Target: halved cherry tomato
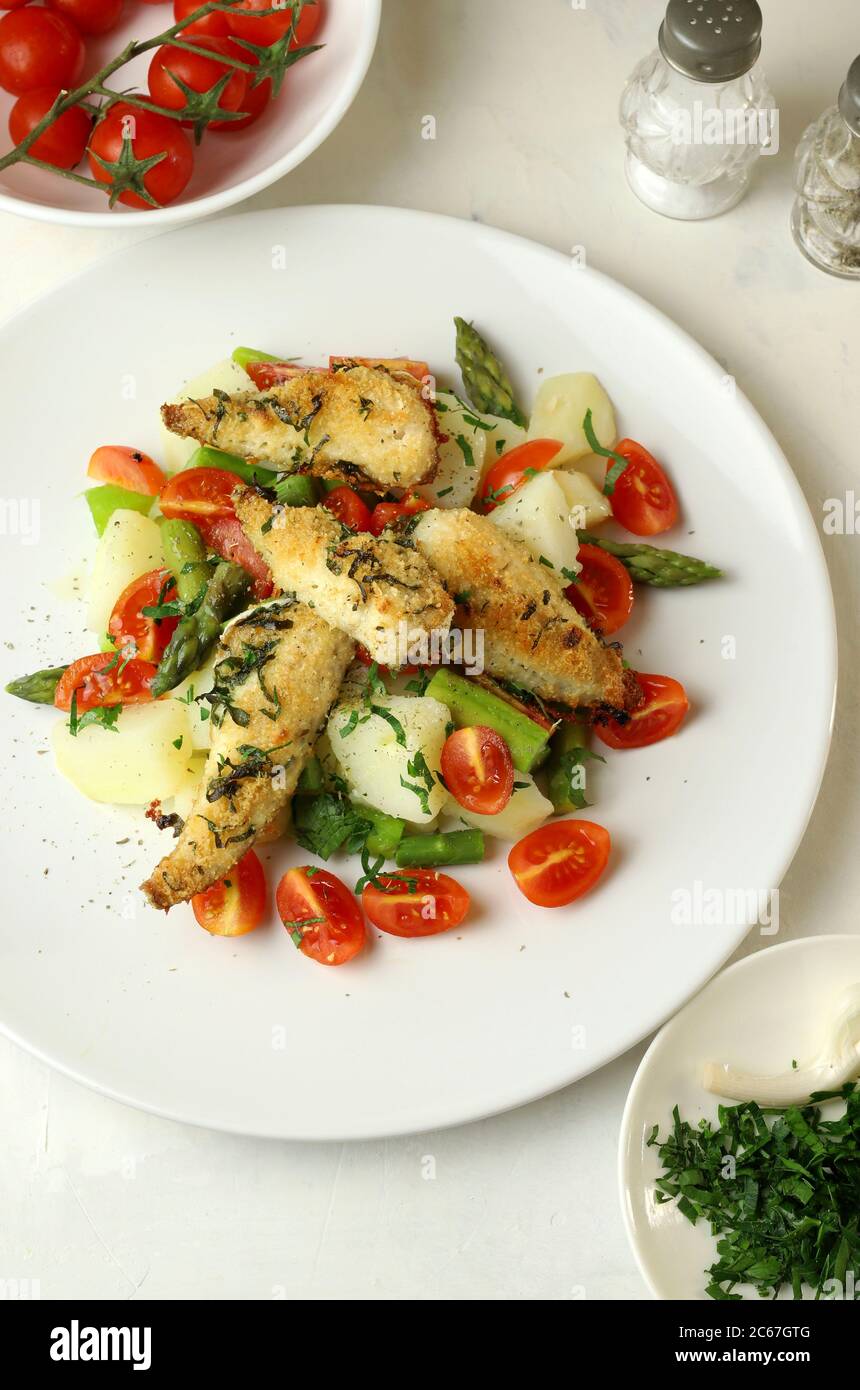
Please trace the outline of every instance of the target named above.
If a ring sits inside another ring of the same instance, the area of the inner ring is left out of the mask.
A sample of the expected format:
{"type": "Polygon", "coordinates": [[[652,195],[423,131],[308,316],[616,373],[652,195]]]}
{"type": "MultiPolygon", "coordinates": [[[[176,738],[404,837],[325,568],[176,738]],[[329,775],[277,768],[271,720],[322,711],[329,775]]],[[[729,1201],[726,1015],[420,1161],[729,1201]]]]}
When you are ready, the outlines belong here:
{"type": "Polygon", "coordinates": [[[645,695],[645,702],[630,714],[628,723],[622,724],[612,719],[604,724],[595,724],[595,733],[608,746],[615,749],[627,749],[647,746],[673,735],[679,728],[689,709],[689,702],[683,685],[671,677],[636,672],[636,678],[645,695]]]}
{"type": "Polygon", "coordinates": [[[419,496],[410,494],[397,502],[384,502],[376,505],[371,515],[368,529],[378,537],[386,527],[403,517],[410,516],[430,509],[429,503],[419,496]]]}
{"type": "Polygon", "coordinates": [[[611,847],[610,835],[602,826],[584,820],[573,819],[552,822],[531,833],[514,845],[508,857],[509,868],[519,889],[530,902],[543,907],[565,906],[580,897],[595,885],[605,870],[611,847]]]}
{"type": "Polygon", "coordinates": [[[169,480],[160,493],[159,504],[162,512],[166,517],[186,520],[197,526],[207,546],[218,555],[239,565],[254,578],[254,595],[258,600],[271,594],[273,587],[269,568],[248,539],[235,514],[232,495],[237,485],[237,478],[226,470],[215,468],[198,468],[183,471],[169,480]]]}
{"type": "Polygon", "coordinates": [[[435,870],[408,870],[398,875],[382,876],[363,889],[362,904],[369,919],[378,929],[395,936],[411,938],[437,934],[458,926],[464,919],[470,905],[470,895],[456,880],[435,870]]]}
{"type": "Polygon", "coordinates": [[[108,625],[108,632],[122,658],[130,654],[148,662],[158,663],[178,624],[178,617],[153,618],[144,614],[141,609],[176,600],[176,587],[168,570],[161,568],[145,573],[126,587],[114,605],[108,625]]]}
{"type": "Polygon", "coordinates": [[[258,390],[266,390],[309,372],[326,372],[327,368],[307,366],[291,362],[269,362],[261,361],[248,363],[245,370],[251,378],[258,390]]]}
{"type": "Polygon", "coordinates": [[[76,697],[76,712],[80,714],[96,707],[140,703],[153,699],[150,688],[158,668],[149,662],[135,658],[125,661],[119,653],[101,653],[81,658],[70,665],[58,682],[53,703],[59,709],[70,711],[73,693],[76,697]]]}
{"type": "Polygon", "coordinates": [[[340,521],[354,531],[370,531],[372,517],[370,509],[351,487],[343,485],[335,488],[323,498],[323,505],[340,521]]]}
{"type": "Polygon", "coordinates": [[[493,510],[501,502],[505,502],[513,492],[528,480],[533,473],[545,469],[564,447],[561,441],[549,439],[538,439],[528,441],[501,455],[488,472],[483,482],[480,499],[482,509],[485,513],[493,510]]]}
{"type": "Polygon", "coordinates": [[[265,876],[261,863],[253,850],[248,850],[230,871],[226,878],[193,897],[191,903],[194,915],[199,925],[214,936],[234,937],[246,934],[256,929],[265,917],[267,902],[267,890],[265,876]]]}
{"type": "Polygon", "coordinates": [[[462,807],[478,814],[491,815],[501,812],[512,798],[514,771],[511,753],[505,740],[494,730],[485,726],[470,726],[457,730],[447,738],[441,753],[441,770],[446,788],[462,807]]]}
{"type": "Polygon", "coordinates": [[[166,476],[154,461],[147,455],[138,450],[125,446],[101,446],[95,450],[90,459],[87,470],[88,476],[102,482],[115,484],[126,489],[150,496],[156,496],[166,483],[166,476]]]}
{"type": "Polygon", "coordinates": [[[408,374],[420,381],[426,380],[430,375],[430,369],[427,363],[419,360],[404,358],[379,358],[336,356],[329,356],[329,369],[334,370],[348,364],[356,364],[371,368],[384,368],[392,372],[399,372],[408,374]]]}
{"type": "Polygon", "coordinates": [[[159,505],[163,514],[170,518],[179,518],[196,524],[217,518],[234,517],[235,513],[232,497],[238,481],[235,475],[224,469],[205,467],[185,470],[175,475],[163,486],[159,498],[159,505]]]}
{"type": "Polygon", "coordinates": [[[215,518],[197,523],[205,542],[209,548],[222,558],[240,566],[250,574],[253,580],[253,597],[258,600],[268,597],[274,591],[271,573],[266,563],[258,553],[246,535],[238,519],[233,516],[215,518]]]}
{"type": "Polygon", "coordinates": [[[278,912],[293,941],[304,954],[322,964],[334,966],[345,963],[354,957],[365,945],[366,927],[356,899],[343,882],[328,871],[303,866],[288,871],[281,879],[275,894],[278,912]]]}
{"type": "Polygon", "coordinates": [[[631,615],[634,597],[632,580],[625,566],[614,556],[594,545],[581,544],[577,555],[582,569],[576,580],[565,589],[566,597],[590,626],[605,636],[618,631],[631,615]]]}
{"type": "MultiPolygon", "coordinates": [[[[623,527],[635,535],[646,536],[655,535],[670,529],[678,518],[678,503],[673,489],[661,466],[642,445],[631,439],[624,439],[614,446],[614,451],[628,460],[628,466],[617,479],[610,500],[614,517],[623,527]]],[[[608,472],[614,461],[608,460],[608,472]]]]}

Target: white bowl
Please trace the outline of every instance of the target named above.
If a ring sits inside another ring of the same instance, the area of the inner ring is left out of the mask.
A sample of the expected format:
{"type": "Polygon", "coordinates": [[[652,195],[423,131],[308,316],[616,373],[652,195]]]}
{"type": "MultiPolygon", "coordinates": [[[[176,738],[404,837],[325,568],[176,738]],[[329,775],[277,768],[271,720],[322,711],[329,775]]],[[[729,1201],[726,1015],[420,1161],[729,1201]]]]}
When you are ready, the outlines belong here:
{"type": "MultiPolygon", "coordinates": [[[[733,1104],[704,1090],[700,1080],[704,1062],[725,1061],[749,1071],[775,1074],[786,1069],[792,1058],[815,1057],[842,991],[860,978],[860,936],[829,934],[788,941],[741,959],[717,976],[659,1031],[641,1061],[627,1099],[619,1136],[618,1171],[621,1206],[627,1235],[642,1276],[654,1298],[671,1301],[706,1301],[704,1270],[716,1260],[716,1242],[704,1220],[692,1226],[673,1203],[655,1204],[655,1182],[661,1171],[657,1150],[646,1143],[655,1122],[663,1136],[671,1126],[672,1107],[677,1103],[682,1117],[694,1125],[704,1118],[715,1122],[719,1103],[733,1104]]],[[[759,1295],[746,1285],[735,1288],[746,1300],[759,1301],[759,1295]]]]}
{"type": "MultiPolygon", "coordinates": [[[[194,175],[182,196],[168,207],[146,210],[129,208],[119,203],[111,210],[100,192],[35,168],[17,164],[0,174],[0,209],[42,221],[88,227],[129,226],[137,223],[162,227],[190,221],[224,209],[255,194],[295,168],[325,140],[344,116],[365,78],[376,44],[383,0],[328,0],[324,22],[314,40],[325,46],[288,69],[280,99],[248,130],[231,134],[208,133],[195,151],[194,175]]],[[[120,26],[100,38],[87,38],[86,74],[94,72],[131,41],[159,33],[173,24],[172,5],[128,4],[120,26]]],[[[146,74],[152,53],[146,53],[114,75],[112,87],[146,91],[146,74]]],[[[0,151],[9,147],[8,114],[16,98],[0,90],[0,151]]]]}

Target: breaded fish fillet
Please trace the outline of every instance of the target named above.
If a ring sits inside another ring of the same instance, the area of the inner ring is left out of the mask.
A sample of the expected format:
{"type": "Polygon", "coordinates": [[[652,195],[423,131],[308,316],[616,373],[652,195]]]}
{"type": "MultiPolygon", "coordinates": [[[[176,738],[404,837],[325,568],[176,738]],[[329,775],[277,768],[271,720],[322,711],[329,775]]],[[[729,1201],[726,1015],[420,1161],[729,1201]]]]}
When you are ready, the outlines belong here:
{"type": "Polygon", "coordinates": [[[333,372],[311,370],[266,391],[229,395],[223,391],[209,397],[161,406],[164,425],[172,432],[290,472],[300,469],[322,476],[340,478],[382,491],[431,481],[437,469],[439,436],[436,414],[415,378],[356,365],[333,372]]]}
{"type": "Polygon", "coordinates": [[[437,575],[408,538],[350,532],[324,507],[276,507],[255,489],[241,489],[234,493],[234,506],[247,536],[270,567],[278,587],[295,594],[325,620],[363,645],[375,660],[392,667],[406,664],[408,648],[416,638],[436,632],[444,636],[450,625],[455,606],[437,575]]]}
{"type": "Polygon", "coordinates": [[[512,682],[545,699],[559,701],[572,706],[605,706],[617,711],[634,706],[641,696],[631,673],[625,673],[617,650],[603,646],[565,597],[561,583],[553,570],[537,563],[524,544],[485,518],[463,509],[433,510],[422,514],[411,536],[452,592],[458,591],[457,623],[461,628],[483,631],[485,669],[489,674],[512,682]]]}
{"type": "Polygon", "coordinates": [[[259,608],[226,631],[219,649],[213,690],[206,696],[211,708],[212,742],[199,792],[173,850],[159,864],[142,888],[154,906],[167,910],[222,879],[288,803],[353,657],[353,643],[301,604],[291,599],[259,608]]]}

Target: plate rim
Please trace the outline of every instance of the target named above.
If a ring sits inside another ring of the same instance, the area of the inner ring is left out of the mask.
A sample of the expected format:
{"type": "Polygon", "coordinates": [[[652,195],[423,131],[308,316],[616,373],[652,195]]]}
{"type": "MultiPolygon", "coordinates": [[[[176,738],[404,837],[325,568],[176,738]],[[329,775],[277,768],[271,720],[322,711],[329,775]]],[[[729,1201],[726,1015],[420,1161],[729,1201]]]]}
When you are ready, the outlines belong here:
{"type": "Polygon", "coordinates": [[[153,209],[124,210],[118,214],[109,209],[90,212],[33,202],[0,189],[0,211],[50,225],[121,230],[125,227],[174,228],[228,209],[264,190],[299,166],[325,142],[345,117],[364,84],[377,46],[382,14],[382,0],[362,0],[366,7],[360,41],[336,98],[317,124],[298,144],[256,174],[217,192],[153,209]]]}
{"type": "MultiPolygon", "coordinates": [[[[177,1121],[223,1132],[307,1142],[344,1142],[423,1133],[489,1118],[551,1095],[611,1063],[654,1031],[667,1025],[714,977],[748,934],[752,922],[728,932],[706,975],[686,992],[670,1013],[649,1014],[647,1024],[636,1023],[605,1056],[600,1056],[586,1069],[542,1083],[520,1085],[504,1099],[476,1108],[474,1102],[438,1112],[429,1106],[421,1120],[383,1126],[372,1120],[367,1126],[350,1124],[340,1129],[286,1128],[276,1121],[269,1127],[236,1123],[197,1112],[193,1117],[132,1097],[76,1070],[73,1065],[58,1061],[22,1038],[0,1017],[0,1033],[27,1052],[81,1084],[120,1103],[177,1121]]],[[[838,649],[834,599],[820,535],[800,484],[779,444],[761,416],[738,385],[734,403],[744,412],[745,426],[755,433],[779,470],[786,497],[809,545],[807,555],[821,600],[821,637],[829,658],[822,686],[830,693],[825,725],[818,736],[818,755],[809,775],[809,794],[803,798],[804,813],[775,869],[767,875],[767,881],[778,888],[804,837],[819,796],[832,739],[837,683],[838,649]]],[[[384,205],[348,203],[299,205],[285,208],[244,210],[214,223],[228,237],[230,224],[242,220],[337,218],[361,217],[404,222],[455,225],[465,235],[541,258],[569,269],[569,257],[564,252],[507,230],[440,213],[384,205]]],[[[679,343],[703,367],[722,374],[722,368],[705,348],[666,313],[613,277],[587,264],[576,271],[602,285],[603,294],[619,296],[679,343]]],[[[54,297],[89,276],[97,276],[105,264],[132,254],[152,238],[118,247],[31,300],[0,323],[0,338],[22,318],[34,313],[54,297]]],[[[195,224],[173,229],[168,235],[193,237],[198,230],[195,224]]]]}
{"type": "Polygon", "coordinates": [[[616,1157],[617,1193],[626,1236],[639,1273],[652,1299],[656,1301],[668,1301],[655,1285],[646,1268],[639,1241],[631,1217],[627,1198],[630,1188],[626,1170],[626,1155],[628,1147],[633,1108],[643,1087],[653,1056],[667,1033],[687,1012],[695,1008],[702,996],[715,985],[717,978],[724,979],[741,972],[773,953],[785,953],[796,950],[815,949],[821,944],[829,947],[834,943],[854,939],[860,941],[860,932],[830,932],[817,935],[810,935],[764,947],[735,962],[720,974],[716,973],[663,1024],[651,1041],[636,1070],[627,1095],[622,1113],[616,1157]]]}

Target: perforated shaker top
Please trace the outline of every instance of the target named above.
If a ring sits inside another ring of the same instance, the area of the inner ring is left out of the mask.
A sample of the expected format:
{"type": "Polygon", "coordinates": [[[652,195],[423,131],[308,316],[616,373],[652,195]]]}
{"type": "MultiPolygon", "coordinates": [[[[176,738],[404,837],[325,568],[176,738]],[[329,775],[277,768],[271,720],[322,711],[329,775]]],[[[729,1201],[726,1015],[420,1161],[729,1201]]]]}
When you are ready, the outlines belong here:
{"type": "Polygon", "coordinates": [[[858,56],[851,65],[845,82],[840,90],[838,103],[840,112],[847,124],[854,134],[860,136],[860,56],[858,56]]]}
{"type": "Polygon", "coordinates": [[[669,0],[665,18],[660,29],[658,39],[660,49],[667,62],[683,74],[695,80],[714,83],[731,81],[747,72],[755,64],[761,49],[762,12],[756,0],[669,0]]]}

